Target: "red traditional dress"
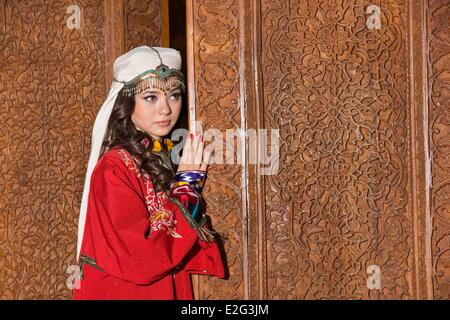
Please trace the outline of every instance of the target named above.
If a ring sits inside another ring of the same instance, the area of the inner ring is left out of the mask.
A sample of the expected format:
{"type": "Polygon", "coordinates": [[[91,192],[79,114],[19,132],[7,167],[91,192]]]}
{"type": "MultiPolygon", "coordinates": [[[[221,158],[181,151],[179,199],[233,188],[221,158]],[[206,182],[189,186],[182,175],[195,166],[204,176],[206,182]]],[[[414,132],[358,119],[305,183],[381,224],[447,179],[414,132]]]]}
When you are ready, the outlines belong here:
{"type": "MultiPolygon", "coordinates": [[[[202,206],[201,189],[206,175],[202,172],[188,171],[177,173],[168,195],[161,191],[156,194],[148,176],[139,172],[137,160],[121,147],[115,147],[104,154],[98,162],[92,175],[85,228],[79,262],[81,266],[82,277],[74,291],[74,299],[193,299],[193,295],[190,274],[202,274],[224,278],[224,267],[217,241],[208,237],[209,233],[205,214],[201,212],[202,206]]],[[[161,155],[166,162],[170,159],[164,149],[170,151],[173,145],[169,139],[164,139],[163,147],[156,141],[153,151],[161,155]]]]}

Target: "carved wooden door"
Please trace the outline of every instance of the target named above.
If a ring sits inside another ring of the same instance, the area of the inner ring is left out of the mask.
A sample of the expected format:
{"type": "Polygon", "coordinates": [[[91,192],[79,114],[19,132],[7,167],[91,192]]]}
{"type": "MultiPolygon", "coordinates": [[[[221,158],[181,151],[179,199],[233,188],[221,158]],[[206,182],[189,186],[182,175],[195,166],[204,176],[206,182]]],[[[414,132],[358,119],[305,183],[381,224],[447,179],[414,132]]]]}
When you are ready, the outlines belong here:
{"type": "Polygon", "coordinates": [[[154,0],[109,0],[7,1],[1,0],[0,5],[0,117],[1,124],[0,145],[1,180],[0,185],[0,299],[54,299],[71,298],[73,292],[66,287],[66,269],[74,261],[79,208],[90,143],[92,126],[97,112],[105,98],[112,80],[112,64],[115,58],[128,49],[141,45],[167,45],[166,34],[162,31],[164,11],[164,1],[154,0]]]}
{"type": "Polygon", "coordinates": [[[441,0],[346,1],[228,0],[188,0],[188,63],[190,86],[191,118],[203,122],[204,129],[215,128],[224,132],[228,129],[280,129],[279,169],[274,175],[261,175],[263,165],[250,164],[246,159],[251,150],[261,148],[247,140],[240,150],[245,150],[242,165],[225,164],[212,166],[205,194],[209,213],[217,230],[227,236],[223,240],[229,268],[229,278],[225,280],[201,277],[196,280],[196,291],[199,298],[258,299],[314,299],[318,298],[379,299],[450,298],[450,214],[449,137],[450,59],[449,34],[450,2],[441,0]]]}

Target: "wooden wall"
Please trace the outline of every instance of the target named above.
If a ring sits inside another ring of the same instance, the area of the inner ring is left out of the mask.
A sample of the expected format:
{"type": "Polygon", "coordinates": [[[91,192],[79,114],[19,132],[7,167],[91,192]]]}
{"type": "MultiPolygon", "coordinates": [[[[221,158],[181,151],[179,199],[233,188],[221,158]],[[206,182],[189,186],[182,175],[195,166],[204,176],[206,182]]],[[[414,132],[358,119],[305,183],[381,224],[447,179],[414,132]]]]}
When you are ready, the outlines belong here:
{"type": "MultiPolygon", "coordinates": [[[[202,120],[205,128],[228,129],[280,129],[280,168],[276,175],[261,175],[261,167],[247,162],[242,165],[215,165],[211,170],[205,195],[215,227],[228,237],[224,241],[229,267],[228,280],[197,278],[196,289],[199,298],[264,299],[405,299],[424,298],[446,299],[450,298],[449,107],[449,34],[450,2],[437,0],[419,1],[348,1],[222,0],[189,0],[188,8],[188,50],[191,103],[196,120],[202,120]],[[381,29],[368,29],[366,8],[372,4],[380,7],[381,29]],[[367,287],[370,265],[380,268],[381,289],[367,287]]],[[[243,148],[248,156],[251,148],[262,148],[247,141],[243,148]]]]}
{"type": "Polygon", "coordinates": [[[107,95],[112,79],[112,66],[114,59],[128,48],[140,45],[160,45],[163,41],[160,6],[159,0],[109,0],[7,1],[1,0],[0,5],[0,119],[2,126],[0,137],[0,164],[1,168],[0,193],[0,299],[70,299],[73,293],[66,286],[66,268],[75,260],[78,213],[90,145],[91,131],[96,114],[107,95]],[[69,29],[66,23],[71,13],[67,13],[67,8],[74,4],[79,5],[81,16],[80,29],[69,29]]]}

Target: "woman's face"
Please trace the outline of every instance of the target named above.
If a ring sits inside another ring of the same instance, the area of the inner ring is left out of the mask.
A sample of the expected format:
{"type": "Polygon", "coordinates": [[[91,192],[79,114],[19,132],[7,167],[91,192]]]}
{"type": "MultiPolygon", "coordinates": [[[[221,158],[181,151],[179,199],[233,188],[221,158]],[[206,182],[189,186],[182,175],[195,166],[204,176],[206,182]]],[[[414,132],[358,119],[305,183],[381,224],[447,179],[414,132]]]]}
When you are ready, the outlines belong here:
{"type": "Polygon", "coordinates": [[[137,129],[147,133],[155,139],[159,139],[169,133],[177,121],[180,113],[182,102],[182,96],[181,89],[177,88],[167,91],[163,91],[151,88],[144,92],[135,96],[135,108],[133,113],[131,119],[137,129]]]}

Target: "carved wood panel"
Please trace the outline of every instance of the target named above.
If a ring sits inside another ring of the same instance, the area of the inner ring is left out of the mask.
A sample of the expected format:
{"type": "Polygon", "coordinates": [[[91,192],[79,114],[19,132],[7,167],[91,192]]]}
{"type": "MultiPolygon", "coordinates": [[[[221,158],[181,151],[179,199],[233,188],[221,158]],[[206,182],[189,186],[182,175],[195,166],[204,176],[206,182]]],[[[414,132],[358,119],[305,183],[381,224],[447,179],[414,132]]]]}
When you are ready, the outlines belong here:
{"type": "Polygon", "coordinates": [[[90,144],[92,126],[97,112],[106,97],[111,81],[112,61],[124,51],[124,41],[129,45],[144,42],[151,45],[158,44],[159,35],[155,35],[155,31],[141,26],[142,20],[154,17],[159,7],[150,7],[147,1],[126,1],[127,25],[134,25],[125,33],[123,29],[123,5],[122,1],[68,0],[49,1],[34,0],[30,1],[0,1],[0,119],[2,126],[0,137],[0,162],[2,178],[0,182],[0,299],[70,299],[73,292],[66,287],[66,268],[74,262],[79,208],[90,144]],[[75,3],[80,9],[80,29],[69,29],[66,23],[69,15],[67,8],[75,3]]]}
{"type": "MultiPolygon", "coordinates": [[[[231,237],[224,242],[231,277],[225,281],[209,278],[200,278],[196,291],[200,298],[327,299],[403,299],[448,297],[450,272],[449,254],[448,157],[448,30],[449,1],[338,1],[246,1],[190,0],[188,5],[188,46],[191,116],[203,122],[205,128],[234,129],[280,129],[280,169],[276,175],[261,177],[261,168],[245,161],[243,165],[215,165],[210,172],[205,194],[216,230],[231,237]],[[375,267],[381,278],[379,289],[366,284],[375,267]],[[374,15],[378,10],[370,5],[379,7],[379,22],[374,15]],[[431,164],[427,166],[427,152],[431,158],[431,164]],[[428,175],[432,177],[432,185],[427,184],[428,175]],[[426,87],[427,97],[421,96],[426,87]]],[[[246,139],[245,152],[255,147],[246,139]]]]}
{"type": "Polygon", "coordinates": [[[430,210],[432,231],[431,241],[434,299],[450,299],[450,106],[450,28],[449,24],[450,12],[450,1],[428,0],[426,7],[426,33],[427,41],[426,45],[427,51],[426,61],[427,75],[428,101],[429,151],[431,175],[431,202],[430,210]]]}
{"type": "MultiPolygon", "coordinates": [[[[239,21],[238,16],[239,12],[238,1],[232,0],[208,0],[204,1],[188,1],[188,33],[193,35],[188,41],[188,63],[190,108],[195,107],[195,114],[191,114],[191,119],[202,121],[203,129],[213,128],[223,130],[230,128],[239,128],[241,124],[240,112],[238,102],[240,92],[238,84],[240,80],[238,56],[239,42],[239,21]]],[[[226,281],[211,277],[198,277],[198,285],[195,289],[197,298],[204,299],[244,299],[244,269],[245,263],[243,255],[242,208],[241,167],[223,164],[210,166],[208,183],[205,187],[204,193],[207,204],[207,211],[210,216],[213,224],[218,232],[225,235],[224,244],[228,266],[229,277],[226,281]]]]}
{"type": "Polygon", "coordinates": [[[382,2],[381,6],[383,14],[381,30],[366,28],[365,1],[343,2],[338,4],[333,1],[304,1],[288,5],[287,1],[263,1],[263,45],[265,126],[280,128],[282,142],[279,175],[265,178],[266,220],[268,251],[268,297],[278,299],[306,299],[329,298],[335,299],[374,298],[412,298],[411,272],[412,268],[413,229],[410,205],[410,190],[408,130],[408,26],[407,3],[403,1],[382,2]],[[368,276],[366,270],[371,264],[381,269],[382,290],[369,290],[366,284],[368,276]]]}
{"type": "Polygon", "coordinates": [[[163,26],[163,19],[161,15],[161,3],[165,0],[150,0],[146,1],[138,0],[124,0],[124,25],[126,43],[125,47],[127,51],[132,49],[132,48],[144,45],[151,46],[159,46],[162,40],[163,26]]]}
{"type": "Polygon", "coordinates": [[[71,294],[65,284],[66,279],[65,270],[72,260],[75,251],[77,218],[90,139],[90,130],[96,110],[101,103],[105,92],[104,58],[102,48],[105,19],[103,2],[89,0],[77,1],[82,13],[80,29],[69,30],[66,25],[67,7],[73,3],[69,1],[49,1],[38,0],[28,2],[14,1],[2,2],[1,62],[0,118],[3,125],[0,137],[2,179],[1,183],[0,260],[0,299],[68,298],[71,294]]]}

